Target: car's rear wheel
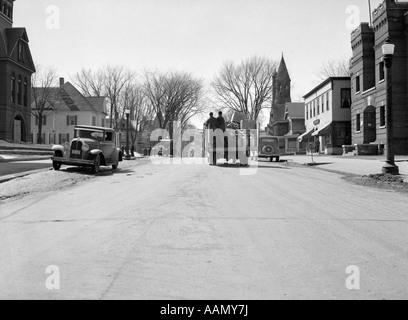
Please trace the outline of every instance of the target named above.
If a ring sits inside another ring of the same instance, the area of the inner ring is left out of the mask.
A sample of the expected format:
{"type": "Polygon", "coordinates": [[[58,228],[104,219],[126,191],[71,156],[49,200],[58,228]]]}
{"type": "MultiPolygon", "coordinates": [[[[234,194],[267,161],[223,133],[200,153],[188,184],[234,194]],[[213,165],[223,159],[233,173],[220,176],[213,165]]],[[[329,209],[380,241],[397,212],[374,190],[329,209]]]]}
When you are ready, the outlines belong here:
{"type": "Polygon", "coordinates": [[[53,161],[53,168],[55,171],[59,171],[61,167],[62,163],[61,165],[61,162],[53,161]]]}
{"type": "Polygon", "coordinates": [[[100,165],[100,155],[96,155],[94,159],[94,163],[92,167],[92,173],[96,174],[99,173],[100,165]]]}

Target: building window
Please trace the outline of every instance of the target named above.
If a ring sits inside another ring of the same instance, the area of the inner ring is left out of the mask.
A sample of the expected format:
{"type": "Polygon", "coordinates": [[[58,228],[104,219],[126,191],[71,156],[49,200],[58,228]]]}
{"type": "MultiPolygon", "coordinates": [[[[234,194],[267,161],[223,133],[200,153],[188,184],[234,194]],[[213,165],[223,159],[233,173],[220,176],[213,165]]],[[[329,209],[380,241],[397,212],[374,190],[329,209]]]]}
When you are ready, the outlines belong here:
{"type": "Polygon", "coordinates": [[[15,103],[16,99],[15,97],[16,89],[16,81],[15,74],[13,71],[11,78],[11,102],[14,103],[15,103]]]}
{"type": "Polygon", "coordinates": [[[384,62],[380,62],[379,67],[379,81],[381,81],[385,80],[385,66],[384,62]]]}
{"type": "Polygon", "coordinates": [[[305,110],[306,108],[305,112],[307,121],[309,118],[309,111],[308,113],[309,108],[307,104],[305,110]]]}
{"type": "Polygon", "coordinates": [[[326,110],[329,111],[330,110],[329,99],[329,93],[326,93],[326,110]]]}
{"type": "Polygon", "coordinates": [[[341,107],[344,108],[350,108],[351,106],[351,90],[349,89],[341,89],[341,107]]]}
{"type": "Polygon", "coordinates": [[[359,93],[360,91],[360,76],[357,76],[355,80],[356,80],[356,93],[359,93]]]}
{"type": "Polygon", "coordinates": [[[105,119],[102,119],[102,127],[105,127],[105,119]]]}
{"type": "Polygon", "coordinates": [[[359,132],[361,131],[361,114],[357,114],[356,121],[356,131],[359,132]]]}
{"type": "Polygon", "coordinates": [[[313,117],[316,117],[316,100],[314,100],[313,103],[313,117]]]}
{"type": "Polygon", "coordinates": [[[385,106],[381,106],[380,109],[380,125],[381,127],[385,127],[386,125],[386,121],[385,106]]]}
{"type": "Polygon", "coordinates": [[[96,117],[92,116],[92,126],[96,126],[96,117]]]}
{"type": "Polygon", "coordinates": [[[317,115],[320,115],[320,98],[318,98],[317,103],[317,115]]]}
{"type": "Polygon", "coordinates": [[[24,106],[28,107],[28,85],[27,78],[24,78],[24,99],[23,97],[24,106]]]}
{"type": "Polygon", "coordinates": [[[325,95],[323,95],[322,98],[322,113],[326,112],[325,111],[325,95]]]}
{"type": "Polygon", "coordinates": [[[59,134],[59,144],[69,143],[70,142],[69,133],[67,134],[59,134]]]}
{"type": "Polygon", "coordinates": [[[22,103],[22,79],[20,75],[18,77],[17,97],[17,102],[20,106],[22,103]]]}
{"type": "Polygon", "coordinates": [[[23,46],[21,40],[18,44],[18,61],[23,62],[24,62],[23,57],[23,46]]]}
{"type": "Polygon", "coordinates": [[[67,126],[77,125],[77,116],[72,116],[68,115],[67,118],[67,126]]]}

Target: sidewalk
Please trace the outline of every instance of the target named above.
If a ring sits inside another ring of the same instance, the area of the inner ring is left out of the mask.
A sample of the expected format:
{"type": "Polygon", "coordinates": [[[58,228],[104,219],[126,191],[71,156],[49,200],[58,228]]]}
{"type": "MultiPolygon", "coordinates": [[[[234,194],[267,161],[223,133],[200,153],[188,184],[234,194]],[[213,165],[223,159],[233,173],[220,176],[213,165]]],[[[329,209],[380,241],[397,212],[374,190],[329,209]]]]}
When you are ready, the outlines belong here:
{"type": "Polygon", "coordinates": [[[0,163],[11,162],[20,162],[31,161],[46,160],[51,158],[51,156],[49,155],[40,156],[30,155],[8,155],[0,154],[0,163]]]}
{"type": "Polygon", "coordinates": [[[50,151],[52,147],[52,145],[35,144],[27,143],[10,143],[3,140],[0,140],[0,150],[27,150],[46,151],[50,151]]]}
{"type": "MultiPolygon", "coordinates": [[[[329,171],[357,175],[361,176],[373,174],[378,174],[382,172],[382,168],[385,162],[385,157],[381,156],[337,156],[317,155],[313,156],[314,163],[310,155],[297,155],[295,156],[286,156],[282,157],[282,160],[299,164],[313,166],[317,168],[329,171]]],[[[400,170],[400,174],[405,177],[405,181],[408,181],[408,156],[396,156],[396,164],[400,170]]]]}

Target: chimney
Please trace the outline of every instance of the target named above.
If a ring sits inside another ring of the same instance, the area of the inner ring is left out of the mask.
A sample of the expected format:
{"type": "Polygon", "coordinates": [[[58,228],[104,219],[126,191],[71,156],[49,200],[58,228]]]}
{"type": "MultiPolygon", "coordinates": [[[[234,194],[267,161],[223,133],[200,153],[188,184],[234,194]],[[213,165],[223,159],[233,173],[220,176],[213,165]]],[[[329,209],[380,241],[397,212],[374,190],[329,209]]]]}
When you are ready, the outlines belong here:
{"type": "Polygon", "coordinates": [[[60,87],[62,87],[65,83],[65,81],[63,77],[60,77],[60,87]]]}

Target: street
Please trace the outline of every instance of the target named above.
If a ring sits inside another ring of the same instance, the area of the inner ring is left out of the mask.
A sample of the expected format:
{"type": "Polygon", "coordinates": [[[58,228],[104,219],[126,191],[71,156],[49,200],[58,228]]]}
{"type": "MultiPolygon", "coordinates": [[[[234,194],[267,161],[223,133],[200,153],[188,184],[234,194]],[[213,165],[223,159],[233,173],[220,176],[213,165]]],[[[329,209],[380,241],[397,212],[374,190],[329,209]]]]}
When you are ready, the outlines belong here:
{"type": "MultiPolygon", "coordinates": [[[[368,188],[352,184],[343,179],[341,175],[305,167],[294,167],[280,163],[262,162],[256,172],[230,165],[214,167],[195,164],[161,165],[149,163],[127,168],[112,174],[94,177],[66,189],[35,193],[10,201],[0,202],[0,299],[326,299],[406,299],[408,295],[408,246],[406,194],[368,188]],[[60,289],[51,291],[46,286],[48,266],[58,266],[60,277],[60,289]],[[360,290],[350,290],[346,285],[347,277],[346,269],[351,266],[359,267],[360,290]]],[[[73,173],[64,171],[43,173],[57,177],[73,173]]]]}

